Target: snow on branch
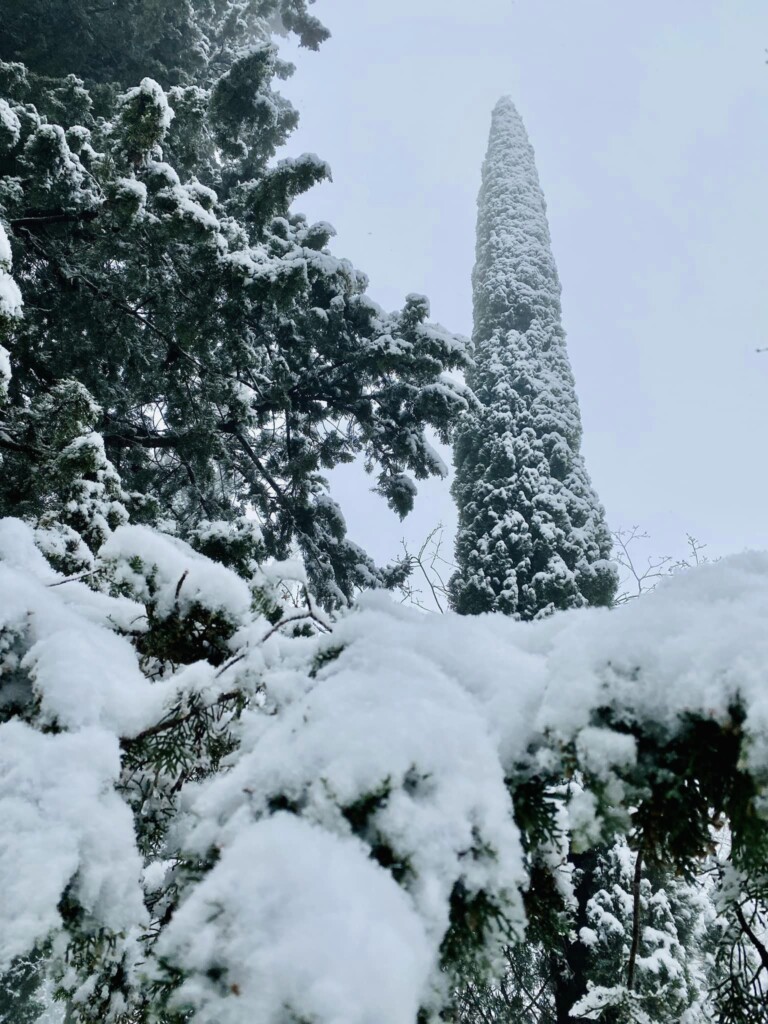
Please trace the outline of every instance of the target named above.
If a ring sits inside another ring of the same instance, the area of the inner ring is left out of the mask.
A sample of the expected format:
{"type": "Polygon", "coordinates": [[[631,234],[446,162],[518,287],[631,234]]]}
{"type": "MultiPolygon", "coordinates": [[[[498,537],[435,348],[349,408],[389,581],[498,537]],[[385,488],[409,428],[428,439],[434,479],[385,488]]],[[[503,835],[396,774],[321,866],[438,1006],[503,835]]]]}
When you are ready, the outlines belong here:
{"type": "MultiPolygon", "coordinates": [[[[92,934],[107,934],[124,979],[121,1000],[151,997],[168,1014],[194,1012],[196,1021],[235,1024],[301,1019],[322,1022],[412,1024],[419,1008],[437,1012],[461,973],[450,951],[474,947],[489,964],[524,931],[528,868],[519,813],[524,786],[537,776],[579,781],[561,789],[560,826],[582,848],[622,828],[650,860],[666,844],[680,860],[695,853],[697,819],[684,849],[671,832],[672,815],[724,812],[732,822],[735,851],[749,849],[751,825],[768,811],[768,554],[748,553],[662,580],[652,594],[616,609],[575,609],[527,624],[502,616],[427,616],[374,591],[332,622],[266,601],[280,568],[255,569],[252,584],[168,536],[125,526],[113,533],[100,562],[110,586],[59,576],[35,547],[33,531],[17,520],[0,522],[0,804],[14,828],[0,855],[0,885],[23,902],[2,903],[3,964],[53,937],[60,952],[85,914],[92,934]],[[710,756],[692,762],[686,742],[707,735],[710,756]],[[657,771],[677,757],[692,765],[691,774],[657,771]]],[[[75,1003],[95,983],[70,968],[68,985],[75,1003]]],[[[553,852],[552,867],[567,892],[567,871],[553,852]]],[[[116,1003],[103,1019],[121,1020],[116,1003]]]]}

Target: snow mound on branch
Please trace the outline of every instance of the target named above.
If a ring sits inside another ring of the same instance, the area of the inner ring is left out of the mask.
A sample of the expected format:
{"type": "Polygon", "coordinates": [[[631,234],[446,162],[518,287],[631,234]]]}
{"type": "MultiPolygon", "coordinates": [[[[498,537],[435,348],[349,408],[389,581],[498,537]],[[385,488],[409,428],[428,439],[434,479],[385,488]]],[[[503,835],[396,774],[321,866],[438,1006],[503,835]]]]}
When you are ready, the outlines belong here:
{"type": "Polygon", "coordinates": [[[513,923],[523,927],[518,888],[524,884],[520,844],[502,766],[482,710],[457,678],[448,676],[432,659],[428,633],[410,644],[399,627],[404,624],[388,597],[372,596],[366,600],[372,610],[349,616],[332,636],[332,644],[348,645],[279,716],[267,717],[257,711],[243,715],[243,751],[234,770],[204,788],[195,809],[202,822],[196,840],[198,847],[229,840],[253,814],[267,815],[270,805],[300,807],[303,816],[340,835],[360,834],[384,851],[412,896],[437,950],[448,925],[448,909],[452,891],[458,883],[470,894],[486,891],[513,923]],[[227,821],[223,833],[211,824],[227,821]]]}
{"type": "Polygon", "coordinates": [[[0,819],[3,828],[0,843],[0,886],[4,895],[0,905],[0,973],[17,956],[25,953],[60,924],[58,906],[62,893],[73,880],[78,900],[102,926],[117,932],[146,922],[140,884],[141,862],[135,843],[133,819],[129,809],[113,788],[119,774],[119,752],[116,738],[102,729],[86,729],[74,734],[43,734],[18,720],[0,724],[0,819]]]}
{"type": "Polygon", "coordinates": [[[4,148],[11,149],[18,144],[20,137],[21,125],[18,117],[7,101],[4,99],[0,98],[0,130],[0,143],[2,143],[4,148]]]}
{"type": "Polygon", "coordinates": [[[9,351],[0,344],[0,399],[4,398],[7,394],[8,385],[12,375],[9,351]]]}
{"type": "Polygon", "coordinates": [[[182,986],[174,1003],[194,1008],[197,1024],[263,1024],[286,1019],[327,1021],[336,1024],[404,1024],[415,1020],[424,995],[424,981],[432,967],[432,953],[418,914],[393,878],[369,859],[366,847],[357,840],[340,839],[289,814],[278,814],[268,820],[247,825],[238,834],[204,882],[176,913],[159,946],[160,955],[181,954],[186,967],[196,972],[182,986]],[[220,929],[219,920],[227,920],[227,930],[220,929]]]}
{"type": "Polygon", "coordinates": [[[115,634],[110,627],[110,614],[113,610],[118,621],[126,618],[126,607],[138,614],[141,606],[91,593],[77,581],[68,582],[54,573],[34,546],[32,529],[18,520],[0,519],[0,638],[22,648],[12,668],[27,673],[40,703],[41,721],[63,728],[76,729],[99,726],[118,736],[131,736],[155,721],[163,706],[166,687],[151,684],[139,669],[135,652],[128,640],[115,634]]]}
{"type": "Polygon", "coordinates": [[[9,240],[2,224],[0,224],[0,324],[4,318],[10,320],[21,317],[23,304],[20,290],[11,275],[12,261],[12,254],[9,240]]]}
{"type": "Polygon", "coordinates": [[[124,106],[133,103],[137,104],[142,101],[155,112],[161,130],[164,134],[169,127],[175,115],[168,102],[166,94],[162,87],[153,79],[146,77],[141,80],[139,85],[128,90],[120,97],[124,106]]]}
{"type": "Polygon", "coordinates": [[[247,584],[232,571],[198,553],[183,541],[143,526],[120,526],[100,549],[100,557],[115,564],[116,579],[128,584],[140,600],[152,603],[156,614],[162,619],[176,611],[183,615],[196,605],[226,614],[236,621],[248,615],[251,604],[251,595],[247,584]]]}
{"type": "MultiPolygon", "coordinates": [[[[739,698],[747,711],[748,757],[756,773],[768,769],[768,632],[768,555],[751,554],[730,559],[674,579],[643,601],[617,610],[576,610],[528,624],[497,615],[428,617],[397,605],[381,594],[367,594],[325,639],[284,644],[285,661],[272,659],[265,676],[268,698],[274,677],[278,701],[273,714],[247,710],[242,719],[242,744],[229,774],[202,785],[189,806],[193,821],[191,849],[223,848],[222,861],[194,890],[195,908],[222,904],[221,888],[260,886],[257,860],[246,857],[243,837],[281,808],[348,842],[360,836],[390,868],[414,903],[435,963],[448,921],[448,906],[456,887],[487,894],[514,927],[521,917],[517,888],[525,885],[521,853],[504,776],[534,748],[573,741],[589,770],[602,780],[634,763],[634,739],[591,723],[595,710],[614,707],[626,722],[676,730],[691,713],[728,722],[732,703],[739,698]]],[[[247,942],[246,918],[226,911],[211,926],[206,963],[200,948],[183,944],[180,924],[171,951],[179,966],[197,972],[209,971],[221,942],[247,942]]],[[[572,829],[596,842],[601,837],[595,795],[585,790],[579,814],[574,803],[572,829]]],[[[304,969],[296,949],[290,970],[271,961],[270,971],[286,971],[286,991],[293,993],[304,969]]],[[[340,928],[354,933],[357,913],[339,900],[340,928]]],[[[380,991],[380,1013],[390,1012],[383,993],[398,983],[395,969],[380,991]]],[[[239,1000],[231,1000],[232,1022],[250,1019],[239,1000]]],[[[308,906],[312,906],[315,875],[306,873],[308,906]]],[[[432,972],[421,985],[439,985],[439,972],[432,972]]],[[[341,855],[329,840],[328,855],[341,855]]]]}
{"type": "MultiPolygon", "coordinates": [[[[642,600],[612,611],[579,609],[527,624],[499,615],[429,617],[369,593],[324,636],[295,637],[273,629],[252,608],[246,582],[172,538],[140,527],[119,527],[105,546],[109,569],[169,612],[186,602],[224,610],[237,627],[230,641],[234,657],[221,669],[201,660],[153,684],[145,676],[130,640],[117,632],[143,605],[90,591],[83,582],[55,574],[34,544],[34,530],[14,519],[0,525],[0,885],[9,896],[0,908],[0,955],[10,959],[58,929],[60,897],[68,885],[99,924],[131,936],[145,928],[139,861],[130,810],[118,789],[121,740],[167,720],[169,708],[206,692],[256,694],[236,725],[241,745],[227,757],[227,772],[184,786],[165,856],[220,853],[211,870],[180,885],[180,906],[159,940],[162,958],[185,973],[177,1001],[205,1024],[279,1024],[288,1006],[295,1017],[323,1024],[413,1024],[418,1006],[437,1009],[449,976],[438,965],[453,904],[480,894],[514,932],[522,923],[523,859],[506,781],[526,758],[552,756],[572,742],[581,768],[603,782],[633,765],[633,739],[607,727],[597,713],[609,709],[624,727],[672,736],[694,714],[729,725],[735,703],[745,711],[743,765],[764,786],[768,763],[768,554],[748,553],[678,575],[642,600]],[[2,719],[28,687],[40,701],[26,704],[32,722],[2,719]],[[53,721],[63,732],[42,732],[53,721]]],[[[572,835],[599,838],[599,805],[588,789],[570,810],[572,835]]],[[[501,922],[484,937],[486,953],[493,957],[507,937],[501,922]]]]}
{"type": "Polygon", "coordinates": [[[749,767],[756,771],[768,771],[768,582],[768,552],[747,552],[680,574],[664,582],[654,593],[613,611],[581,611],[532,624],[527,645],[541,644],[541,654],[546,657],[548,681],[542,696],[538,725],[566,737],[589,725],[592,712],[601,707],[614,707],[630,722],[659,724],[673,732],[690,713],[727,724],[732,706],[740,702],[745,709],[749,767]]]}

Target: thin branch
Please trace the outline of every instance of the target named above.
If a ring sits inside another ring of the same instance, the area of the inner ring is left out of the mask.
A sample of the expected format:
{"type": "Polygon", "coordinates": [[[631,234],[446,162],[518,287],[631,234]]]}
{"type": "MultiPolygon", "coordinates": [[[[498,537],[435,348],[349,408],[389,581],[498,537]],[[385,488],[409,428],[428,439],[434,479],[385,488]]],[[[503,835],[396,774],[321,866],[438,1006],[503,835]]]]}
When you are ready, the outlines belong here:
{"type": "MultiPolygon", "coordinates": [[[[263,644],[281,629],[290,624],[304,620],[312,620],[327,631],[330,626],[310,608],[293,615],[287,616],[270,628],[264,636],[260,638],[257,644],[263,644]]],[[[248,654],[251,648],[247,647],[234,656],[220,668],[216,674],[217,679],[232,667],[242,661],[248,654]]]]}
{"type": "Polygon", "coordinates": [[[101,571],[100,567],[95,569],[89,570],[53,583],[47,585],[50,588],[57,587],[68,583],[75,582],[94,575],[101,571]]]}
{"type": "Polygon", "coordinates": [[[637,851],[632,890],[633,904],[632,937],[627,973],[627,991],[632,991],[634,986],[636,963],[639,948],[640,934],[640,892],[642,876],[643,848],[641,843],[637,851]]]}
{"type": "Polygon", "coordinates": [[[14,440],[10,437],[4,431],[0,430],[0,449],[4,449],[10,451],[35,457],[39,457],[42,453],[33,447],[14,440]]]}
{"type": "Polygon", "coordinates": [[[97,218],[101,212],[97,210],[87,210],[76,213],[56,212],[46,212],[31,216],[15,219],[10,222],[11,229],[15,234],[24,231],[55,224],[82,222],[88,222],[97,218]]]}
{"type": "Polygon", "coordinates": [[[743,931],[747,936],[757,952],[763,967],[768,971],[768,949],[759,939],[747,921],[741,904],[736,904],[736,916],[743,931]]]}
{"type": "Polygon", "coordinates": [[[185,723],[192,718],[201,710],[208,710],[229,701],[235,700],[243,695],[238,691],[233,691],[221,695],[213,702],[203,708],[192,708],[186,713],[167,718],[132,737],[121,738],[120,745],[123,750],[127,751],[146,740],[185,723]]]}
{"type": "Polygon", "coordinates": [[[287,500],[282,490],[263,464],[250,444],[241,431],[236,428],[232,428],[226,431],[224,425],[220,429],[232,434],[239,442],[251,461],[262,476],[267,482],[273,490],[279,502],[287,511],[291,511],[287,500]]]}

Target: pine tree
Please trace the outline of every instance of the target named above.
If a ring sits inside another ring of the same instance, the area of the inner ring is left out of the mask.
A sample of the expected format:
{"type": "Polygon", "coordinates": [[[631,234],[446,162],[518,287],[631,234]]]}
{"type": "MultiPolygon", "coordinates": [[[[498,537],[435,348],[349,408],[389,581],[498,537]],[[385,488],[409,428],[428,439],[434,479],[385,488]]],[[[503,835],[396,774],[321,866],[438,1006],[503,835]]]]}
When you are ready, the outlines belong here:
{"type": "MultiPolygon", "coordinates": [[[[453,489],[459,506],[458,571],[452,582],[455,607],[462,612],[497,610],[529,619],[557,608],[612,603],[616,578],[604,559],[610,548],[606,527],[580,455],[580,419],[560,323],[559,284],[550,249],[545,206],[538,182],[532,151],[519,115],[507,99],[495,108],[479,203],[477,259],[474,275],[476,361],[468,377],[481,406],[465,413],[456,440],[457,479],[453,489]]],[[[546,990],[528,980],[526,1012],[543,1021],[554,1011],[560,1019],[569,1019],[572,1005],[582,997],[588,977],[594,986],[593,967],[579,942],[564,942],[564,964],[557,949],[538,979],[550,972],[555,982],[555,1008],[550,1006],[546,990]]],[[[606,847],[596,860],[593,853],[570,855],[577,872],[575,915],[580,922],[599,882],[592,874],[617,852],[606,847]]],[[[508,978],[524,976],[529,951],[511,949],[508,954],[508,978]]],[[[477,988],[472,997],[497,1013],[503,1010],[498,990],[477,988]]],[[[659,878],[653,906],[669,897],[659,878]]],[[[670,1004],[689,1007],[696,999],[689,991],[688,1003],[669,997],[670,1004]]],[[[660,987],[662,1001],[668,997],[671,981],[660,987]]],[[[616,961],[613,965],[615,980],[625,967],[616,961]]],[[[557,929],[550,929],[544,943],[551,943],[557,929]]],[[[682,962],[689,951],[679,945],[682,962]]]]}
{"type": "MultiPolygon", "coordinates": [[[[0,27],[0,514],[24,518],[37,549],[71,592],[81,579],[94,593],[85,602],[134,597],[137,580],[146,630],[121,622],[151,680],[198,659],[220,666],[238,624],[199,594],[181,611],[179,597],[188,573],[180,569],[171,608],[158,606],[159,568],[136,555],[106,561],[101,549],[127,520],[158,524],[165,530],[153,543],[167,546],[172,533],[184,560],[193,557],[182,537],[247,580],[254,609],[273,625],[319,621],[318,605],[345,604],[357,588],[387,585],[403,576],[404,566],[382,571],[347,537],[342,513],[329,494],[323,471],[362,454],[378,475],[377,488],[400,516],[411,508],[417,479],[442,470],[424,432],[429,424],[444,436],[466,398],[442,373],[465,362],[462,344],[426,321],[429,306],[423,296],[408,295],[403,311],[386,314],[366,296],[366,276],[330,252],[331,225],[309,223],[290,208],[295,197],[328,175],[328,167],[314,155],[274,163],[275,154],[297,122],[297,114],[272,86],[293,69],[278,56],[269,33],[293,31],[313,49],[328,35],[301,0],[205,0],[171,5],[144,0],[122,4],[47,2],[6,5],[0,27]],[[309,579],[279,586],[259,570],[264,561],[293,554],[298,545],[309,579]]],[[[221,703],[186,697],[180,732],[162,730],[162,743],[130,746],[122,782],[141,822],[137,830],[147,859],[160,849],[178,792],[186,781],[206,777],[233,746],[228,728],[249,698],[240,691],[221,703]]],[[[120,1016],[120,1000],[130,1000],[119,938],[104,935],[70,890],[60,903],[71,941],[66,953],[71,985],[97,976],[102,989],[79,1013],[94,1020],[120,1016]]],[[[37,728],[49,727],[27,674],[17,669],[24,643],[6,622],[0,623],[0,720],[19,718],[37,728]]],[[[20,957],[0,981],[0,1014],[36,1017],[39,973],[64,962],[37,948],[20,957]]]]}
{"type": "Polygon", "coordinates": [[[470,614],[496,610],[528,620],[556,608],[611,604],[617,580],[609,558],[611,541],[602,510],[590,482],[580,450],[581,421],[561,323],[560,284],[551,251],[545,204],[525,128],[511,100],[503,97],[494,110],[478,205],[476,265],[473,274],[475,363],[466,377],[480,404],[464,415],[455,436],[456,477],[453,489],[460,518],[455,550],[458,569],[452,581],[453,603],[458,612],[470,614]]]}
{"type": "MultiPolygon", "coordinates": [[[[12,4],[0,37],[0,214],[11,240],[16,277],[28,311],[5,342],[13,363],[7,448],[20,442],[15,421],[52,387],[73,379],[85,388],[100,411],[93,425],[127,493],[141,497],[131,512],[192,538],[200,524],[257,514],[269,554],[284,558],[298,544],[318,598],[328,606],[344,603],[361,587],[386,585],[402,577],[403,566],[382,570],[347,536],[343,515],[329,494],[323,471],[360,456],[377,475],[376,487],[400,516],[412,507],[416,479],[443,471],[425,433],[429,425],[444,437],[466,399],[443,371],[464,365],[463,346],[446,332],[426,323],[428,304],[422,296],[408,296],[402,311],[387,314],[366,296],[366,276],[330,251],[331,225],[310,224],[290,207],[295,198],[328,175],[327,165],[314,155],[274,162],[275,154],[297,123],[297,113],[273,86],[292,71],[269,40],[270,30],[296,30],[306,45],[316,46],[325,33],[299,0],[203,0],[175,5],[143,0],[124,5],[76,3],[74,20],[88,26],[82,51],[72,35],[56,31],[74,6],[63,0],[36,5],[12,4]]],[[[13,487],[0,495],[0,509],[11,512],[19,496],[13,487]]]]}

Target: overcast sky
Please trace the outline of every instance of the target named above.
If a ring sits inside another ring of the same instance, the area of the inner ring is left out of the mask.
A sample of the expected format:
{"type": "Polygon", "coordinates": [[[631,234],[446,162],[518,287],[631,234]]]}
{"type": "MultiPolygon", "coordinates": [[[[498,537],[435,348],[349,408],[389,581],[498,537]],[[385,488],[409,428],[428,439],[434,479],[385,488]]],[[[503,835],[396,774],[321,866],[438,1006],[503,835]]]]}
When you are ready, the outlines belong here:
{"type": "MultiPolygon", "coordinates": [[[[563,290],[564,321],[582,409],[586,461],[613,528],[639,524],[652,535],[651,551],[682,554],[687,531],[706,542],[712,555],[768,545],[768,355],[754,351],[768,345],[767,174],[768,161],[768,3],[764,0],[483,0],[318,0],[316,11],[334,35],[316,54],[284,47],[299,68],[284,90],[302,114],[288,152],[315,151],[331,164],[335,182],[317,187],[297,205],[311,217],[336,225],[335,250],[371,276],[371,295],[387,308],[396,308],[411,290],[430,296],[433,318],[461,333],[471,333],[471,290],[476,200],[492,105],[502,93],[512,96],[525,121],[537,158],[563,290]]],[[[354,537],[382,561],[396,553],[402,535],[413,545],[437,522],[453,523],[447,484],[422,485],[416,513],[401,525],[356,472],[345,471],[333,484],[354,537]]]]}

